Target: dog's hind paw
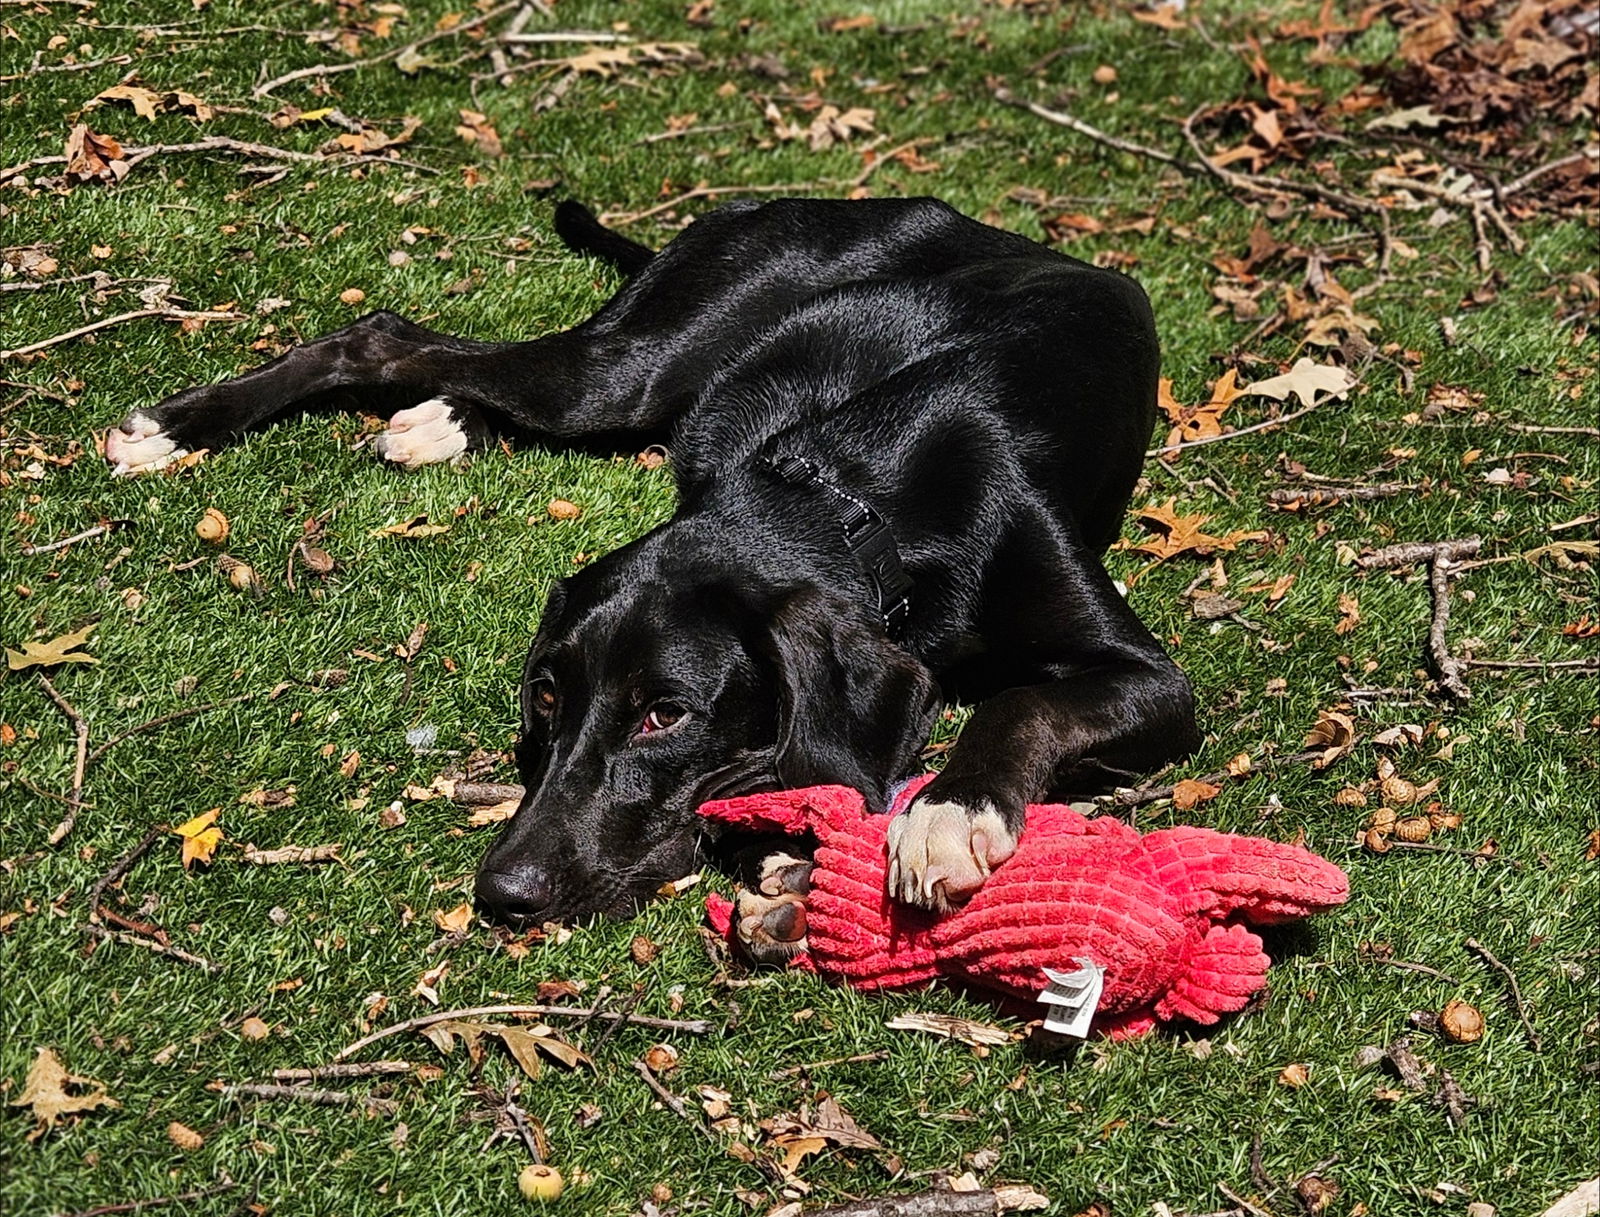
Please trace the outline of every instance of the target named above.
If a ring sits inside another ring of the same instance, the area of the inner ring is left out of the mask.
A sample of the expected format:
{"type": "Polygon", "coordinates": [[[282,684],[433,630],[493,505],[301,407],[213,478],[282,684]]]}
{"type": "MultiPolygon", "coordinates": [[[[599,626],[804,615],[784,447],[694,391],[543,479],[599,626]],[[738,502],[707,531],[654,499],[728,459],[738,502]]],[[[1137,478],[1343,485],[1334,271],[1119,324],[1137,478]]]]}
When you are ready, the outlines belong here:
{"type": "Polygon", "coordinates": [[[811,863],[780,852],[763,860],[758,888],[738,890],[735,897],[734,927],[742,953],[750,962],[760,965],[781,965],[807,949],[806,899],[810,891],[811,863]]]}
{"type": "Polygon", "coordinates": [[[466,452],[469,446],[469,435],[461,413],[444,398],[434,398],[398,412],[391,417],[386,431],[377,436],[373,446],[378,455],[387,462],[409,470],[453,460],[466,452]]]}
{"type": "Polygon", "coordinates": [[[107,433],[105,444],[105,458],[112,467],[112,476],[129,476],[158,470],[187,454],[187,450],[181,447],[163,431],[161,424],[144,413],[136,411],[107,433]]]}
{"type": "Polygon", "coordinates": [[[946,911],[966,901],[980,888],[992,870],[1014,854],[1018,840],[997,810],[986,802],[975,811],[959,803],[928,801],[919,798],[891,822],[888,833],[889,872],[888,889],[891,897],[909,905],[946,911]]]}

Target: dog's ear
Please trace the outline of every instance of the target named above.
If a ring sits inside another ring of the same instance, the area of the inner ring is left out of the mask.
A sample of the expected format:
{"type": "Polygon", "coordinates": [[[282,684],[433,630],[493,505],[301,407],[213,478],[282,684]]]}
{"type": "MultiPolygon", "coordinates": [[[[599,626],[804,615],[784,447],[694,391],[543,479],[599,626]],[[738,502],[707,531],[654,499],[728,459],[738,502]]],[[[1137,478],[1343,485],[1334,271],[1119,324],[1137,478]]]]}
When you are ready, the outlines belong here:
{"type": "Polygon", "coordinates": [[[860,790],[874,813],[885,811],[890,784],[908,773],[926,740],[940,699],[938,686],[930,670],[892,643],[864,605],[814,588],[805,588],[789,593],[770,616],[770,652],[781,682],[776,767],[780,780],[788,787],[838,783],[860,790]]]}

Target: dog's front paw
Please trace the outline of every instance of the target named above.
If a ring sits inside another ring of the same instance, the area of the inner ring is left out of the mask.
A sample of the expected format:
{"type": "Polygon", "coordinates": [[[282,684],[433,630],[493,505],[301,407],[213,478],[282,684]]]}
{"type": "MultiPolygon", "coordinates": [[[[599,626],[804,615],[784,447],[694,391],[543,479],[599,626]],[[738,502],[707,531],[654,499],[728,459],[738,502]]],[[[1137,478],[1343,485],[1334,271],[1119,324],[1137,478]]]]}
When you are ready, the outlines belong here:
{"type": "Polygon", "coordinates": [[[754,888],[743,888],[736,893],[734,925],[741,952],[749,962],[759,965],[783,965],[791,958],[807,949],[806,899],[810,891],[811,862],[778,852],[762,860],[759,884],[754,888]]]}
{"type": "Polygon", "coordinates": [[[143,412],[135,411],[117,427],[112,428],[106,435],[105,455],[114,476],[129,476],[158,470],[187,454],[186,450],[167,434],[160,423],[143,412]]]}
{"type": "Polygon", "coordinates": [[[918,799],[890,823],[888,834],[889,873],[888,886],[890,897],[910,905],[946,912],[967,900],[980,888],[993,869],[1014,854],[1018,838],[992,803],[984,801],[974,809],[957,802],[918,799]]]}
{"type": "Polygon", "coordinates": [[[391,417],[387,430],[376,437],[373,448],[384,461],[409,470],[453,460],[468,450],[470,438],[465,414],[440,397],[397,412],[391,417]]]}

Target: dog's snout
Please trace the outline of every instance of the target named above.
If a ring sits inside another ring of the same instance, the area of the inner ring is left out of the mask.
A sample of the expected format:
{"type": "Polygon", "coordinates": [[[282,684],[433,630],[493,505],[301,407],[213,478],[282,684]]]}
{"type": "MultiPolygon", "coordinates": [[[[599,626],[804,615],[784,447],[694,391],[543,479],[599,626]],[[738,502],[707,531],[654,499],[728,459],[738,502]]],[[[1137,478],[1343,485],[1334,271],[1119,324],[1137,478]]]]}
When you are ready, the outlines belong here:
{"type": "Polygon", "coordinates": [[[554,890],[550,875],[543,868],[531,863],[520,863],[510,870],[482,869],[476,877],[474,890],[475,902],[479,911],[495,922],[514,924],[536,921],[553,902],[554,890]]]}

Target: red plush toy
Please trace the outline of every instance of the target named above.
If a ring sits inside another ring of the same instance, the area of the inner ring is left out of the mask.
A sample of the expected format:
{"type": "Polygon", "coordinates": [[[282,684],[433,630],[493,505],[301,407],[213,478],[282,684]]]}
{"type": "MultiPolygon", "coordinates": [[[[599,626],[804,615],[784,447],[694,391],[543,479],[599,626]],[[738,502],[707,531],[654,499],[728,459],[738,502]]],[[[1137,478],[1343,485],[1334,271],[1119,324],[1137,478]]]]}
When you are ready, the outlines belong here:
{"type": "MultiPolygon", "coordinates": [[[[1338,867],[1299,847],[1193,827],[1174,827],[1143,835],[1112,817],[1088,819],[1061,805],[1030,805],[1019,848],[960,910],[940,916],[900,905],[886,897],[888,816],[868,815],[861,794],[845,787],[823,786],[709,802],[699,812],[724,826],[797,835],[812,832],[818,843],[806,906],[807,951],[793,962],[862,989],[898,989],[940,978],[959,980],[1009,996],[1044,1003],[1048,1026],[1077,1035],[1092,1029],[1119,1037],[1143,1034],[1161,1022],[1183,1018],[1207,1025],[1242,1007],[1265,985],[1269,960],[1246,924],[1271,924],[1301,918],[1338,906],[1348,898],[1348,879],[1338,867]]],[[[733,904],[714,894],[707,907],[717,931],[730,934],[733,904]]],[[[903,807],[922,785],[918,781],[896,800],[903,807]]]]}

